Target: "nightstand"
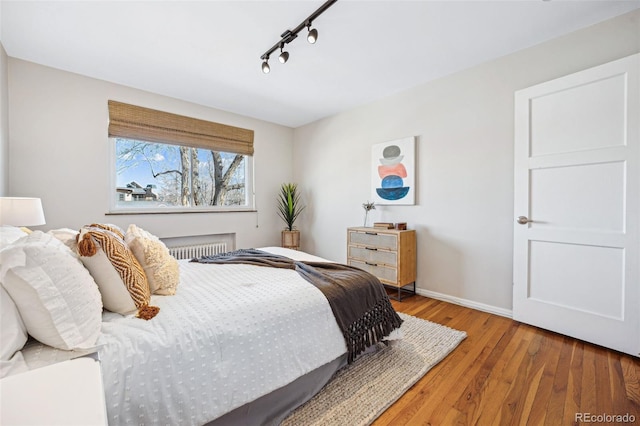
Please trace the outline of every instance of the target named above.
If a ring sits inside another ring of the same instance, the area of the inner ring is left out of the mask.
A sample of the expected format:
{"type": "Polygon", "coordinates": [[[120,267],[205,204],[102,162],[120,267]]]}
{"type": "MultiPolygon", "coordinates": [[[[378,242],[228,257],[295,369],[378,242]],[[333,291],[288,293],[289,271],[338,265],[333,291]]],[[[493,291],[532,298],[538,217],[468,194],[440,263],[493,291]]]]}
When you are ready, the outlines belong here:
{"type": "Polygon", "coordinates": [[[397,296],[393,298],[401,302],[403,293],[415,295],[416,267],[416,235],[415,230],[401,230],[364,227],[348,228],[347,248],[348,264],[364,270],[376,276],[385,285],[397,289],[397,296]],[[405,288],[412,284],[412,289],[405,288]]]}
{"type": "Polygon", "coordinates": [[[90,356],[86,356],[54,364],[0,379],[0,425],[80,425],[85,426],[108,425],[100,361],[90,356]]]}

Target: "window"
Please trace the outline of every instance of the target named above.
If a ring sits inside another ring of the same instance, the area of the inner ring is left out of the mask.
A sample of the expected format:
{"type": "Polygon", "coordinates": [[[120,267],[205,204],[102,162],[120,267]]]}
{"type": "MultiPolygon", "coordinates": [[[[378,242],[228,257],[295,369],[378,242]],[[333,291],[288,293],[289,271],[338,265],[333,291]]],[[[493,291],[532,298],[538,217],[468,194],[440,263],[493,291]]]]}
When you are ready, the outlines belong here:
{"type": "Polygon", "coordinates": [[[116,185],[115,194],[115,210],[167,208],[244,208],[251,207],[251,186],[250,173],[251,157],[239,154],[209,150],[199,148],[149,142],[118,138],[114,138],[116,152],[115,159],[116,185]]]}
{"type": "Polygon", "coordinates": [[[152,212],[218,210],[245,210],[253,208],[252,167],[253,131],[116,102],[109,100],[109,133],[114,161],[112,165],[114,186],[110,197],[112,212],[152,212]]]}

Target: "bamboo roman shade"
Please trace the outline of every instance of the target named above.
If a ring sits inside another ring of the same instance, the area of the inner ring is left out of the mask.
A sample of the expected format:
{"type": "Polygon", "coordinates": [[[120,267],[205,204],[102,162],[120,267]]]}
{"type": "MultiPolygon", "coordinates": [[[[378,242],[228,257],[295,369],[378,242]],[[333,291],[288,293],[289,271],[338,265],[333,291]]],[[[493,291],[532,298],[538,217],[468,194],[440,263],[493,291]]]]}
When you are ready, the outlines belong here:
{"type": "Polygon", "coordinates": [[[246,155],[253,155],[253,147],[254,131],[213,122],[132,105],[115,101],[109,99],[109,125],[108,129],[109,137],[118,137],[145,141],[183,145],[218,151],[229,152],[246,155]]]}

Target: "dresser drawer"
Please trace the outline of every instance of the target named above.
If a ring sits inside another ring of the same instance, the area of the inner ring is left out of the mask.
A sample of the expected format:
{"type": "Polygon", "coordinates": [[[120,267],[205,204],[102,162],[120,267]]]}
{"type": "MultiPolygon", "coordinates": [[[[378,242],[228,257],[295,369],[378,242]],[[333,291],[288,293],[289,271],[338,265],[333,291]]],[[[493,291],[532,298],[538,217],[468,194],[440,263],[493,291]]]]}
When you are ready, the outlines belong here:
{"type": "Polygon", "coordinates": [[[378,248],[390,250],[396,250],[397,246],[397,239],[396,235],[390,234],[380,234],[373,232],[366,232],[350,231],[349,240],[349,244],[355,244],[374,248],[378,248]]]}
{"type": "Polygon", "coordinates": [[[361,261],[351,259],[349,262],[350,265],[364,270],[374,275],[380,279],[383,283],[397,285],[397,269],[380,265],[371,264],[361,261]]]}
{"type": "Polygon", "coordinates": [[[380,250],[374,248],[370,248],[354,246],[348,246],[348,256],[353,259],[371,263],[382,264],[393,266],[397,266],[397,252],[392,252],[380,250]]]}

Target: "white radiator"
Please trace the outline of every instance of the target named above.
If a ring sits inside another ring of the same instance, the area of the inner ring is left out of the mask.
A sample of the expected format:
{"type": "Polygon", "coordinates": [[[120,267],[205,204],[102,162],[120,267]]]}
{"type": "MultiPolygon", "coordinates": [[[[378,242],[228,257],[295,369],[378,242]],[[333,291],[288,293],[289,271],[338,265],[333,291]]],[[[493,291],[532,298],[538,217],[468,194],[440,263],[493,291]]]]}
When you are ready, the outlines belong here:
{"type": "Polygon", "coordinates": [[[190,245],[171,247],[169,249],[170,254],[179,260],[182,259],[189,259],[198,258],[204,256],[211,256],[217,254],[223,253],[227,251],[227,244],[223,242],[217,242],[215,243],[211,243],[190,245]]]}

